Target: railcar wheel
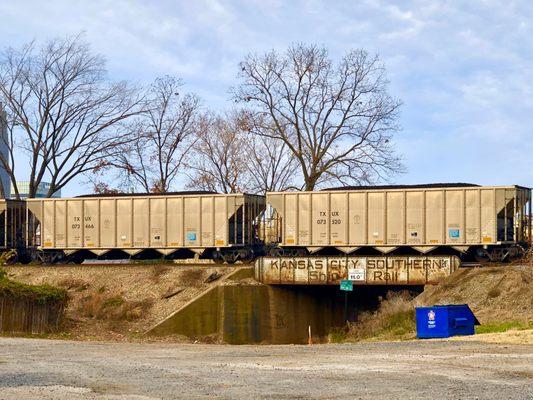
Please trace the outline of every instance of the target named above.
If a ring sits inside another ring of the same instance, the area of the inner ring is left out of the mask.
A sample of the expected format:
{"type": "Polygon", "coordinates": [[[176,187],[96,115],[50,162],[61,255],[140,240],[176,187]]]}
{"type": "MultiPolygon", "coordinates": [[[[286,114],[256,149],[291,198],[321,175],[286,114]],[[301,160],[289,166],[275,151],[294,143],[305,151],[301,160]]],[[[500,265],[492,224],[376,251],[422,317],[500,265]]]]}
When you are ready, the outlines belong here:
{"type": "Polygon", "coordinates": [[[514,245],[509,248],[509,254],[508,256],[510,261],[516,260],[524,256],[526,253],[525,249],[518,245],[514,245]]]}
{"type": "Polygon", "coordinates": [[[251,249],[246,249],[244,253],[244,255],[242,255],[239,257],[242,262],[246,264],[252,262],[255,257],[254,251],[251,249]]]}
{"type": "Polygon", "coordinates": [[[224,261],[223,255],[222,254],[219,250],[215,250],[213,253],[212,257],[215,262],[218,263],[223,263],[224,261]]]}
{"type": "Polygon", "coordinates": [[[237,260],[238,258],[238,254],[234,251],[230,251],[222,253],[222,260],[228,264],[234,264],[237,260]]]}
{"type": "Polygon", "coordinates": [[[477,262],[478,262],[482,263],[491,261],[490,257],[488,253],[485,249],[477,249],[475,252],[474,256],[477,262]]]}
{"type": "Polygon", "coordinates": [[[41,255],[39,251],[31,251],[30,254],[30,262],[35,264],[42,263],[41,255]]]}

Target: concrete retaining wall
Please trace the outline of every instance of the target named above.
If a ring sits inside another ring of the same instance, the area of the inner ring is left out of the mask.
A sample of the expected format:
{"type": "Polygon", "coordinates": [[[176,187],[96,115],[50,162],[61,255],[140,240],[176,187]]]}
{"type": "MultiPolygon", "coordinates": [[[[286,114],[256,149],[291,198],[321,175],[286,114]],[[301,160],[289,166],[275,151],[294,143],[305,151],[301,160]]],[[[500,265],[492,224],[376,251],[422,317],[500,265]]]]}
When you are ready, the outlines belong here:
{"type": "Polygon", "coordinates": [[[227,285],[214,288],[186,306],[150,330],[148,334],[160,336],[172,334],[176,334],[192,337],[199,337],[211,335],[217,335],[223,342],[233,344],[264,343],[280,344],[287,343],[308,343],[308,327],[311,326],[312,334],[315,340],[324,341],[332,326],[342,325],[343,303],[335,296],[316,296],[315,289],[311,287],[275,287],[263,285],[227,285]]]}

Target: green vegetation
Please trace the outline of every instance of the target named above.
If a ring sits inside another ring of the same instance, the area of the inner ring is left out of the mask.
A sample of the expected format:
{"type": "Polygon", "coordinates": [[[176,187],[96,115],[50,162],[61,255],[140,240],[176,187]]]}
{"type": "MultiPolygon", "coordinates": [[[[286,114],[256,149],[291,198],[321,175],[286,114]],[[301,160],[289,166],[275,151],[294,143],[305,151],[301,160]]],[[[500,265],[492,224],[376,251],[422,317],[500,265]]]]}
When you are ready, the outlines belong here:
{"type": "Polygon", "coordinates": [[[59,331],[61,332],[32,333],[24,332],[9,333],[5,332],[0,332],[0,337],[12,337],[15,335],[19,338],[45,339],[73,340],[74,339],[73,335],[69,332],[59,331]]]}
{"type": "Polygon", "coordinates": [[[88,289],[89,285],[89,283],[83,280],[79,279],[69,278],[67,278],[57,283],[58,286],[67,290],[74,290],[78,292],[84,291],[88,289]]]}
{"type": "Polygon", "coordinates": [[[389,315],[387,319],[385,319],[382,326],[377,332],[378,336],[385,337],[394,337],[403,338],[407,336],[414,336],[415,331],[416,327],[415,320],[415,312],[414,308],[409,310],[408,310],[389,315]]]}
{"type": "Polygon", "coordinates": [[[533,267],[533,247],[530,247],[524,256],[523,259],[525,261],[526,265],[533,267]]]}
{"type": "Polygon", "coordinates": [[[412,298],[408,291],[402,292],[389,292],[386,298],[381,303],[377,311],[373,312],[365,312],[359,315],[357,321],[349,324],[346,328],[332,330],[329,335],[329,342],[349,342],[365,340],[400,340],[413,339],[416,333],[415,312],[414,306],[411,302],[412,298]]]}
{"type": "MultiPolygon", "coordinates": [[[[15,263],[18,259],[18,254],[16,250],[7,250],[9,251],[5,251],[0,254],[0,267],[6,265],[15,263]]],[[[5,276],[5,271],[4,274],[5,276]]]]}
{"type": "Polygon", "coordinates": [[[116,297],[111,297],[105,300],[104,299],[103,305],[104,309],[106,307],[117,307],[122,305],[126,302],[125,299],[119,296],[114,296],[116,297]]]}
{"type": "Polygon", "coordinates": [[[533,329],[533,322],[529,322],[511,321],[513,322],[508,322],[492,323],[476,326],[475,330],[476,334],[489,333],[494,333],[505,332],[512,329],[517,330],[533,329]]]}
{"type": "Polygon", "coordinates": [[[81,299],[78,305],[78,313],[84,317],[101,320],[118,321],[131,321],[137,319],[152,306],[153,301],[150,299],[146,299],[138,301],[129,301],[118,295],[109,297],[99,293],[93,293],[81,299]]]}
{"type": "Polygon", "coordinates": [[[501,295],[501,291],[499,287],[495,287],[488,291],[487,296],[490,298],[495,298],[501,295]]]}
{"type": "Polygon", "coordinates": [[[66,303],[68,296],[66,290],[47,285],[43,285],[35,286],[9,280],[4,269],[0,265],[0,296],[7,296],[22,299],[22,298],[34,301],[39,304],[66,303]]]}

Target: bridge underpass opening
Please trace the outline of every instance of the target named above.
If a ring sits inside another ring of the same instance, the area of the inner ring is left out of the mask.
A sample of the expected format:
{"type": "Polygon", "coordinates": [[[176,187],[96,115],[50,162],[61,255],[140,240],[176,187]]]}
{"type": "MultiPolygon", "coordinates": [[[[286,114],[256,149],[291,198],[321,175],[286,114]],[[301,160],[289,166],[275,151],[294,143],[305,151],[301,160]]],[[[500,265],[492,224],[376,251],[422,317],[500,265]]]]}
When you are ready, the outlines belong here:
{"type": "MultiPolygon", "coordinates": [[[[147,333],[158,336],[175,334],[200,339],[206,336],[228,344],[304,344],[308,342],[308,332],[310,326],[314,343],[326,342],[331,329],[345,326],[344,315],[344,294],[338,286],[324,285],[309,286],[299,285],[288,285],[282,286],[255,284],[248,285],[233,284],[218,286],[174,314],[147,333]]],[[[355,286],[353,292],[348,293],[348,321],[356,321],[358,313],[375,310],[379,305],[380,301],[390,291],[410,290],[414,293],[420,293],[424,286],[388,286],[355,286]]]]}

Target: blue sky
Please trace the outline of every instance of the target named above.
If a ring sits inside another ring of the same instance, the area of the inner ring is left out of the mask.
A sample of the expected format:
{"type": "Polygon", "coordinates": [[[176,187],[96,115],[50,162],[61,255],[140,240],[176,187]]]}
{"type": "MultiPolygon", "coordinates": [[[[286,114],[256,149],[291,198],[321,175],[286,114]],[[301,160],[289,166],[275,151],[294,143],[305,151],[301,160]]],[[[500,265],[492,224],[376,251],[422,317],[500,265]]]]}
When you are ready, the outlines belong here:
{"type": "MultiPolygon", "coordinates": [[[[1,0],[0,5],[0,47],[16,46],[33,39],[41,40],[84,32],[94,51],[106,56],[111,77],[146,83],[163,74],[177,75],[185,81],[187,90],[197,92],[207,108],[220,109],[231,107],[229,88],[236,84],[237,64],[249,52],[263,52],[272,49],[284,50],[292,42],[316,43],[327,47],[332,58],[337,58],[349,49],[361,47],[380,55],[386,66],[391,83],[390,92],[404,101],[400,121],[402,128],[395,140],[398,152],[403,155],[407,172],[396,177],[395,183],[466,182],[485,184],[518,184],[533,187],[533,4],[529,1],[411,1],[393,2],[375,0],[338,2],[332,1],[139,1],[1,0]]],[[[74,183],[63,191],[63,195],[77,195],[90,189],[74,183]]]]}

